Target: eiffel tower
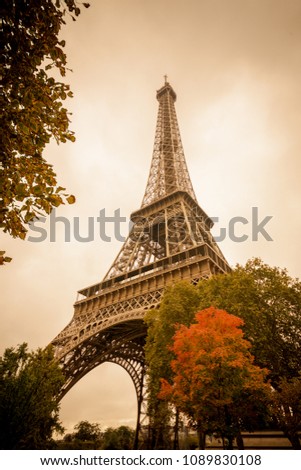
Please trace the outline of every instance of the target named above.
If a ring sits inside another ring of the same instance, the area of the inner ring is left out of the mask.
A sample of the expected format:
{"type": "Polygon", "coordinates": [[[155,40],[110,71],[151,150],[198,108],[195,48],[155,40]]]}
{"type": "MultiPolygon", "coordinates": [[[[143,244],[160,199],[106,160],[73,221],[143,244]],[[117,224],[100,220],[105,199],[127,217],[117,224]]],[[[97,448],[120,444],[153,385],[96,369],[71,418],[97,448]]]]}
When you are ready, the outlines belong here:
{"type": "Polygon", "coordinates": [[[135,386],[138,406],[135,448],[137,448],[141,424],[145,416],[145,369],[144,346],[146,334],[146,326],[143,320],[146,311],[157,308],[166,287],[180,280],[187,280],[196,284],[200,279],[219,273],[229,272],[230,268],[210,232],[213,222],[197,202],[187,168],[175,110],[176,94],[165,76],[165,84],[156,92],[159,105],[152,161],[146,189],[140,209],[131,214],[132,227],[128,236],[114,262],[102,281],[79,291],[72,320],[58,335],[52,342],[55,348],[55,355],[60,362],[66,377],[66,381],[62,389],[61,398],[82,378],[93,369],[104,362],[110,362],[118,364],[128,372],[135,386]]]}

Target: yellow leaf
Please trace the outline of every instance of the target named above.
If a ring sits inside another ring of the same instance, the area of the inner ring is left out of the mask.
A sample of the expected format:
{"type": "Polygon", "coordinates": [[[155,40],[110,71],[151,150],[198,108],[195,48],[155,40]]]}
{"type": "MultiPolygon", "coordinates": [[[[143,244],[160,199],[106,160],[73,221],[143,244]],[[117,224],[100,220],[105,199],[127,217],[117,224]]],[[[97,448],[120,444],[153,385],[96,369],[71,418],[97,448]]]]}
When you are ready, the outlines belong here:
{"type": "Polygon", "coordinates": [[[74,195],[69,195],[66,199],[69,204],[74,204],[76,201],[76,199],[74,195]]]}

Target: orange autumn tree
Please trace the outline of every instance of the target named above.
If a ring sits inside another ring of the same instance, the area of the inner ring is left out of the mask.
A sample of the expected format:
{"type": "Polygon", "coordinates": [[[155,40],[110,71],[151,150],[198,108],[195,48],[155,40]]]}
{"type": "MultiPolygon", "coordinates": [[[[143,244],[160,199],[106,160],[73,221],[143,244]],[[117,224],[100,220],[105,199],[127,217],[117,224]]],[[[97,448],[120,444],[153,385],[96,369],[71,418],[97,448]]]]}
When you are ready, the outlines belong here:
{"type": "Polygon", "coordinates": [[[174,337],[174,341],[171,349],[175,355],[175,359],[170,363],[174,373],[173,384],[163,379],[159,397],[171,403],[188,416],[197,429],[199,436],[199,447],[204,449],[206,433],[211,433],[223,438],[227,448],[233,448],[233,439],[240,437],[240,429],[244,423],[251,419],[252,414],[257,415],[261,413],[260,407],[265,408],[263,399],[269,395],[269,387],[265,382],[266,371],[253,364],[253,358],[249,351],[251,344],[243,338],[242,326],[243,320],[222,310],[211,307],[197,313],[195,317],[196,322],[189,327],[180,325],[174,337]],[[243,415],[245,409],[249,416],[243,415]]]}

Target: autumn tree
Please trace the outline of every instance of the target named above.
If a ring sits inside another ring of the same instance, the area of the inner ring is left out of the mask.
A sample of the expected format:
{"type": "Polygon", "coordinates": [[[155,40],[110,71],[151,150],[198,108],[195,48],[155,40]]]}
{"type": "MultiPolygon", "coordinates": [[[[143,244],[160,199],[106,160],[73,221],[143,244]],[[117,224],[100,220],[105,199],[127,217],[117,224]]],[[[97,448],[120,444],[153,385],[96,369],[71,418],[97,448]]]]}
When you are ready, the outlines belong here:
{"type": "Polygon", "coordinates": [[[171,349],[175,356],[171,363],[172,370],[174,374],[172,382],[162,378],[162,387],[159,397],[173,404],[188,416],[197,429],[199,436],[199,447],[204,449],[205,443],[204,437],[206,433],[213,433],[227,439],[227,448],[232,448],[233,439],[239,435],[244,413],[243,403],[246,398],[256,397],[268,395],[269,387],[264,383],[266,372],[253,364],[253,358],[250,353],[250,343],[244,339],[241,327],[244,323],[241,319],[226,312],[211,307],[196,314],[195,318],[196,322],[188,326],[181,325],[176,331],[171,349]],[[239,416],[235,410],[239,409],[239,416]]]}
{"type": "MultiPolygon", "coordinates": [[[[50,139],[54,138],[57,143],[75,140],[74,132],[69,129],[69,114],[63,103],[72,93],[69,86],[56,77],[65,77],[67,69],[67,57],[64,51],[65,41],[60,36],[60,31],[68,16],[75,20],[81,11],[76,0],[1,0],[1,34],[0,39],[1,61],[1,90],[0,103],[1,111],[0,164],[0,227],[13,237],[25,238],[28,224],[37,217],[50,213],[52,209],[66,202],[73,203],[75,198],[66,194],[64,188],[58,185],[53,167],[43,158],[43,152],[50,139]]],[[[1,252],[0,263],[10,260],[1,252]]],[[[89,7],[87,3],[80,4],[89,7]]]]}
{"type": "MultiPolygon", "coordinates": [[[[200,307],[205,308],[212,305],[218,308],[224,309],[230,313],[244,319],[243,329],[246,337],[252,344],[251,351],[255,358],[255,362],[258,366],[269,368],[268,376],[275,390],[281,391],[281,384],[284,379],[289,382],[299,376],[301,357],[301,282],[289,276],[287,270],[269,266],[259,259],[252,259],[247,262],[245,266],[238,265],[231,273],[214,276],[207,280],[201,280],[198,286],[200,297],[200,307]]],[[[290,439],[293,446],[298,440],[298,436],[293,437],[290,432],[290,439]]],[[[276,420],[283,431],[287,432],[282,420],[276,420]]],[[[287,395],[284,407],[288,405],[287,401],[291,395],[287,395]]],[[[295,409],[293,400],[291,410],[295,409]]]]}
{"type": "Polygon", "coordinates": [[[200,297],[200,307],[205,308],[212,306],[223,309],[243,319],[244,323],[243,329],[247,338],[252,342],[252,353],[258,366],[269,368],[269,377],[274,387],[276,387],[281,377],[292,378],[298,376],[301,362],[301,351],[299,346],[301,342],[301,281],[290,277],[285,269],[269,266],[258,259],[254,259],[247,262],[245,266],[238,265],[231,273],[214,276],[207,280],[201,280],[198,286],[200,297]]]}
{"type": "Polygon", "coordinates": [[[6,349],[0,360],[0,449],[46,449],[52,446],[51,436],[54,431],[62,432],[59,416],[58,396],[65,379],[58,364],[54,359],[52,348],[40,349],[34,352],[29,352],[25,343],[15,348],[6,349]]]}
{"type": "MultiPolygon", "coordinates": [[[[172,339],[175,332],[176,324],[180,323],[186,325],[191,323],[198,308],[199,302],[199,295],[197,289],[185,280],[167,288],[163,296],[159,309],[149,311],[146,315],[145,320],[148,326],[145,350],[147,367],[148,408],[148,412],[151,434],[151,441],[148,445],[152,448],[167,448],[171,447],[170,436],[171,416],[172,417],[168,404],[158,399],[158,394],[160,390],[160,378],[164,378],[169,381],[173,374],[170,364],[173,357],[173,352],[168,348],[172,343],[172,339]]],[[[178,415],[177,412],[175,418],[174,441],[174,447],[177,447],[177,441],[178,427],[177,425],[178,415]]]]}

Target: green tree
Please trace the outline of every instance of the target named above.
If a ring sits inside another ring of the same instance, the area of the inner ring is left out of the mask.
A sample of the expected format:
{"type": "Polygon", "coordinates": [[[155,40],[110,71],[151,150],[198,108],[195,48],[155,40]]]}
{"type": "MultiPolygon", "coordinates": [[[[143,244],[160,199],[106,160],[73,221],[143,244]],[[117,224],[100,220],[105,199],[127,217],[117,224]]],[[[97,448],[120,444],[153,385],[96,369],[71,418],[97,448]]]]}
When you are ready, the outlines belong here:
{"type": "MultiPolygon", "coordinates": [[[[188,325],[192,322],[199,305],[199,295],[197,289],[192,285],[184,280],[174,285],[167,288],[162,299],[159,310],[153,310],[148,312],[145,318],[148,328],[145,350],[146,354],[147,372],[148,402],[148,413],[151,433],[149,447],[154,448],[168,448],[171,446],[170,437],[170,431],[172,414],[168,404],[157,398],[160,390],[160,378],[164,378],[169,381],[173,375],[170,363],[174,356],[169,347],[172,343],[172,339],[174,335],[177,323],[188,325]]],[[[174,435],[174,447],[177,447],[178,419],[178,412],[175,416],[174,435]]]]}
{"type": "MultiPolygon", "coordinates": [[[[53,208],[63,204],[66,199],[69,204],[75,201],[74,196],[65,194],[65,189],[57,184],[56,175],[52,167],[42,156],[45,146],[53,136],[57,143],[75,140],[74,134],[69,128],[70,121],[67,109],[63,105],[63,101],[72,96],[69,86],[54,77],[61,75],[65,77],[67,69],[67,59],[64,51],[65,41],[59,37],[61,28],[65,23],[66,14],[74,20],[81,13],[76,0],[1,0],[1,36],[0,40],[1,60],[1,90],[0,103],[1,111],[0,164],[0,227],[13,237],[26,238],[27,224],[42,215],[49,214],[53,208]]],[[[0,262],[10,261],[9,257],[4,257],[2,252],[0,262]]],[[[82,3],[86,8],[90,4],[82,3]]]]}
{"type": "Polygon", "coordinates": [[[26,342],[16,348],[6,349],[0,360],[0,449],[46,449],[52,446],[51,436],[54,431],[63,431],[59,419],[59,410],[58,397],[64,378],[58,363],[54,359],[52,348],[39,349],[35,352],[28,352],[26,342]]]}
{"type": "MultiPolygon", "coordinates": [[[[244,267],[239,265],[229,274],[214,276],[207,280],[203,280],[199,283],[198,288],[200,295],[200,308],[206,308],[212,305],[225,310],[243,319],[244,323],[243,329],[246,337],[252,344],[251,352],[255,357],[255,364],[270,370],[268,376],[274,389],[280,391],[284,380],[290,381],[299,376],[301,357],[301,281],[290,277],[285,269],[281,269],[277,267],[270,267],[259,259],[248,260],[244,267]]],[[[285,433],[286,429],[282,420],[277,419],[278,424],[285,433]]],[[[290,438],[293,445],[298,440],[298,436],[293,437],[290,432],[290,438]]],[[[288,405],[287,400],[293,396],[287,395],[284,407],[288,405]]],[[[294,403],[292,400],[291,409],[294,409],[294,403]]]]}
{"type": "Polygon", "coordinates": [[[200,307],[205,308],[212,305],[226,310],[234,315],[241,317],[244,321],[244,330],[246,337],[252,344],[252,352],[258,365],[269,368],[269,377],[275,389],[281,377],[292,378],[298,376],[301,360],[301,352],[300,348],[301,338],[301,284],[299,280],[291,278],[285,269],[268,266],[258,259],[254,259],[247,262],[245,267],[239,266],[230,274],[215,276],[207,280],[202,280],[199,284],[200,300],[200,307]]]}
{"type": "Polygon", "coordinates": [[[245,412],[244,405],[246,399],[250,404],[253,395],[254,407],[260,395],[269,395],[270,387],[264,383],[266,371],[253,364],[253,358],[249,351],[251,344],[244,339],[241,328],[243,321],[239,318],[224,311],[211,307],[196,314],[196,322],[188,326],[181,325],[174,336],[174,341],[171,349],[175,356],[171,363],[174,374],[172,382],[162,379],[162,385],[160,397],[172,403],[188,416],[199,432],[199,448],[205,448],[205,434],[209,432],[225,438],[229,449],[233,449],[233,439],[238,437],[245,412]]]}
{"type": "Polygon", "coordinates": [[[83,441],[92,441],[96,442],[100,440],[101,436],[101,429],[99,424],[97,423],[91,423],[86,420],[82,420],[84,421],[81,421],[74,427],[75,431],[73,435],[74,439],[80,440],[83,441]]]}
{"type": "Polygon", "coordinates": [[[74,426],[74,432],[66,434],[62,440],[57,440],[56,445],[58,450],[86,450],[99,449],[102,437],[101,428],[98,423],[91,423],[87,420],[83,420],[74,426]]]}
{"type": "Polygon", "coordinates": [[[115,429],[110,427],[103,433],[102,440],[101,449],[112,450],[129,450],[133,448],[133,444],[135,435],[135,431],[127,426],[121,426],[115,429]]]}

